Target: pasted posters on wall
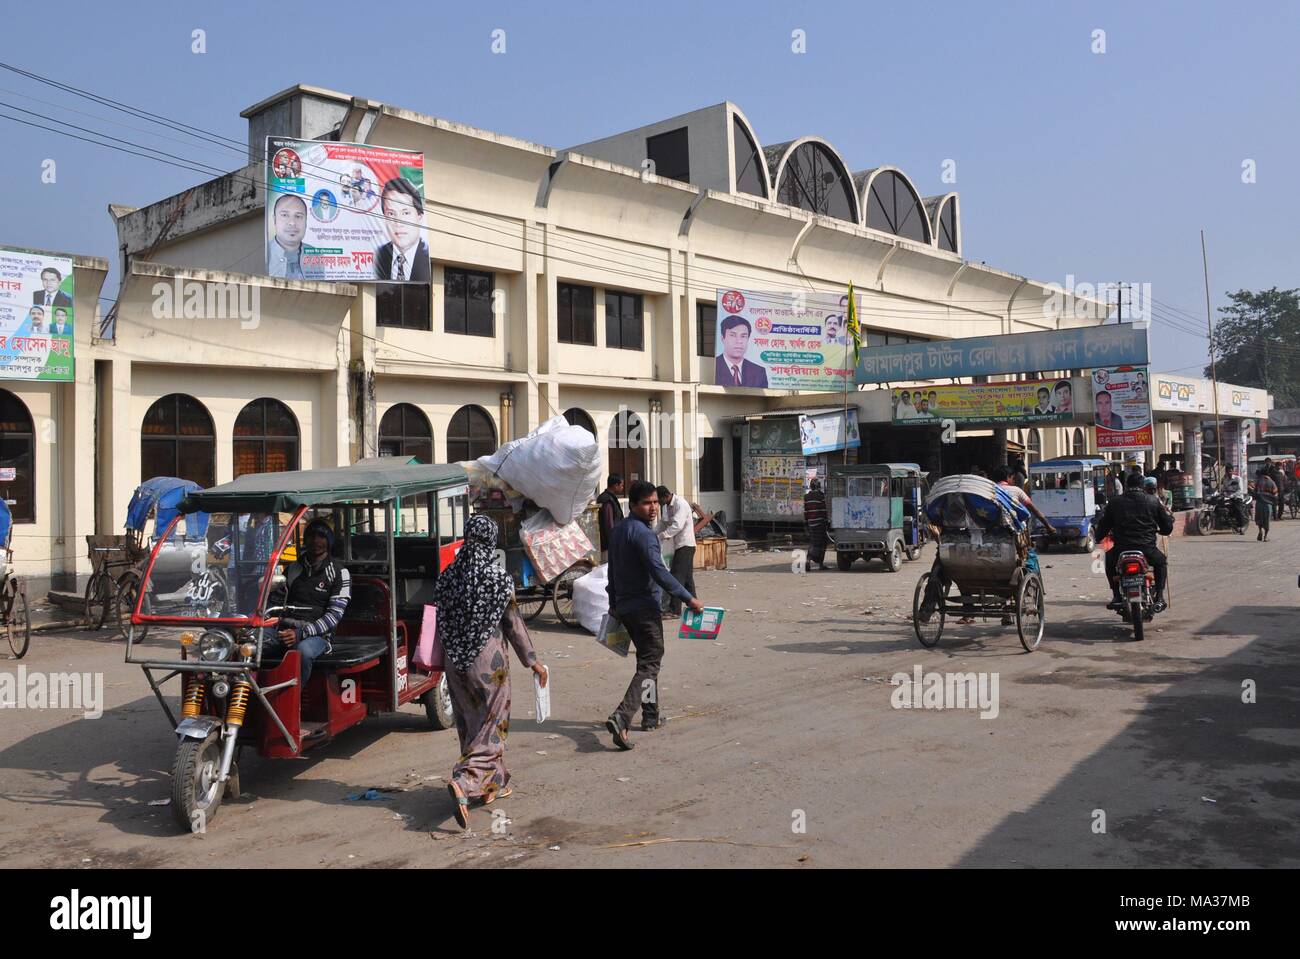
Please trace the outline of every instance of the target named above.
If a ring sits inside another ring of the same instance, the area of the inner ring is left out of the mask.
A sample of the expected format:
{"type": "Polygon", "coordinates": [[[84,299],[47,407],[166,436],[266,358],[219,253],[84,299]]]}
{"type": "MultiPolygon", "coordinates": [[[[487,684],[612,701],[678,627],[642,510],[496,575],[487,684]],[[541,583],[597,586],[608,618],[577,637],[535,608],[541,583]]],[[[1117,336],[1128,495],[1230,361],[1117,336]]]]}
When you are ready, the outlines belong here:
{"type": "Polygon", "coordinates": [[[76,318],[72,259],[16,249],[0,248],[0,379],[72,381],[74,377],[73,332],[76,318]]]}
{"type": "Polygon", "coordinates": [[[961,423],[971,422],[1020,424],[1071,421],[1074,416],[1073,388],[1069,379],[1011,382],[1007,383],[905,387],[891,390],[892,422],[902,425],[922,425],[948,419],[961,423]]]}
{"type": "Polygon", "coordinates": [[[815,292],[781,293],[718,289],[717,294],[717,354],[715,358],[715,383],[732,388],[763,388],[831,391],[842,390],[853,378],[851,341],[846,327],[847,295],[815,292]]]}
{"type": "Polygon", "coordinates": [[[1146,367],[1099,367],[1092,372],[1092,386],[1098,451],[1112,451],[1151,448],[1153,444],[1151,401],[1146,367]]]}
{"type": "Polygon", "coordinates": [[[267,137],[266,274],[282,278],[355,282],[429,283],[430,277],[429,249],[425,235],[424,160],[423,153],[358,144],[267,137]]]}

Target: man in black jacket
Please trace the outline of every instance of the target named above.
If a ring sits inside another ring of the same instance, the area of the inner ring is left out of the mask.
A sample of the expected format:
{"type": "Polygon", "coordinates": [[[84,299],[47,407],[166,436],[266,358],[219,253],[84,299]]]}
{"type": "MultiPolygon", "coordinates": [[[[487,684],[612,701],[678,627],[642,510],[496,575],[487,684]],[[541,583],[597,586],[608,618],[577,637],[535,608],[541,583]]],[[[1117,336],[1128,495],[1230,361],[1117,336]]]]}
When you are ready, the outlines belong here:
{"type": "Polygon", "coordinates": [[[1142,551],[1155,574],[1154,611],[1160,612],[1167,608],[1163,596],[1167,578],[1167,558],[1157,545],[1157,534],[1168,535],[1173,532],[1173,516],[1156,498],[1142,490],[1144,478],[1135,472],[1127,477],[1125,495],[1110,499],[1097,528],[1097,537],[1103,540],[1107,534],[1113,535],[1114,545],[1106,554],[1105,565],[1106,574],[1113,591],[1113,599],[1108,608],[1120,608],[1121,601],[1116,578],[1116,568],[1120,554],[1127,550],[1142,551]]]}
{"type": "Polygon", "coordinates": [[[607,481],[607,488],[596,498],[600,508],[598,517],[599,543],[602,563],[607,561],[610,537],[615,527],[623,520],[624,516],[619,499],[625,492],[625,481],[620,474],[611,474],[607,481]]]}

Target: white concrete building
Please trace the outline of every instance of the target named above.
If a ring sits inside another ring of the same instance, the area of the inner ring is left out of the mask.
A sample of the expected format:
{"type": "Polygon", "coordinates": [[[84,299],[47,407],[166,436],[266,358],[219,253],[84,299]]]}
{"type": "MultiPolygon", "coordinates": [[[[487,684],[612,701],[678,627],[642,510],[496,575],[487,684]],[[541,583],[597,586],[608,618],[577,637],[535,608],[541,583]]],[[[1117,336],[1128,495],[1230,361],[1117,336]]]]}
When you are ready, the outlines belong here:
{"type": "MultiPolygon", "coordinates": [[[[738,515],[739,417],[781,405],[824,406],[831,396],[714,384],[714,303],[719,287],[842,293],[851,280],[863,296],[867,345],[1049,329],[1105,321],[1106,305],[1065,295],[1062,319],[1045,312],[1048,285],[963,258],[957,194],[923,199],[903,172],[885,164],[855,172],[827,141],[811,136],[765,148],[737,106],[727,102],[564,151],[333,91],[295,85],[248,109],[250,165],[143,208],[109,207],[117,225],[122,282],[115,308],[95,341],[78,342],[76,389],[15,387],[35,414],[62,422],[60,460],[49,450],[41,474],[58,480],[37,523],[16,532],[20,568],[30,575],[87,572],[83,534],[119,531],[131,491],[143,477],[170,472],[217,484],[248,470],[338,465],[375,453],[408,453],[439,461],[471,458],[559,413],[594,430],[611,470],[663,483],[712,508],[738,515]],[[262,276],[265,244],[263,142],[270,135],[376,144],[423,151],[430,285],[399,289],[262,276]]],[[[90,310],[108,264],[82,257],[76,288],[90,310]]],[[[1042,430],[1042,456],[1072,452],[1071,429],[1042,430]]],[[[870,433],[872,406],[851,395],[870,433]]]]}

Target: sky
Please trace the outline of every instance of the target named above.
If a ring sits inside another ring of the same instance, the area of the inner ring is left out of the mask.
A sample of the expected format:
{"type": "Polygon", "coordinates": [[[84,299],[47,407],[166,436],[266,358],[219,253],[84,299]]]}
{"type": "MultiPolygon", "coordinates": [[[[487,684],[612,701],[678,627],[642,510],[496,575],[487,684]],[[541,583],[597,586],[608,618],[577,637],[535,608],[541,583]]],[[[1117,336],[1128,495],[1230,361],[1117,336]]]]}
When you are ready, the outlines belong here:
{"type": "MultiPolygon", "coordinates": [[[[1208,355],[1200,231],[1207,233],[1211,298],[1216,311],[1231,290],[1298,287],[1296,167],[1300,160],[1300,2],[984,3],[739,2],[398,4],[380,22],[356,2],[78,3],[9,6],[0,43],[0,61],[238,141],[247,141],[241,110],[296,82],[333,89],[562,148],[730,99],[742,108],[765,145],[815,133],[835,145],[853,171],[890,163],[906,171],[923,195],[960,192],[964,256],[1045,282],[1129,282],[1152,318],[1153,368],[1198,375],[1208,355]],[[504,31],[505,53],[493,53],[494,31],[504,31]],[[204,53],[194,53],[193,31],[204,30],[204,53]],[[793,31],[803,31],[805,52],[794,52],[793,31]],[[945,160],[957,179],[943,183],[945,160]]],[[[144,206],[208,177],[1,119],[0,180],[11,188],[0,221],[0,244],[117,258],[108,203],[144,206]],[[42,182],[52,158],[56,182],[42,182]]],[[[56,108],[50,103],[143,128],[146,124],[0,69],[0,113],[43,123],[15,106],[229,170],[243,165],[237,154],[211,144],[177,143],[56,108]]],[[[103,293],[111,298],[118,282],[114,271],[103,293]]]]}

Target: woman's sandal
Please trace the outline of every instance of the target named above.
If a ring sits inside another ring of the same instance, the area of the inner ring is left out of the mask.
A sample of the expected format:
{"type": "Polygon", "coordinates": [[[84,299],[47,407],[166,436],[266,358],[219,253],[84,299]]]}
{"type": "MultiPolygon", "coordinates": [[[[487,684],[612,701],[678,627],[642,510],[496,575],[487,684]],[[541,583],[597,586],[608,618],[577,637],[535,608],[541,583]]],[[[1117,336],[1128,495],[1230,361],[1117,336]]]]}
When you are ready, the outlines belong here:
{"type": "Polygon", "coordinates": [[[498,800],[508,798],[512,795],[513,791],[512,787],[504,787],[491,795],[491,796],[483,798],[482,805],[487,806],[498,800]]]}
{"type": "Polygon", "coordinates": [[[455,811],[455,816],[458,823],[462,829],[468,830],[469,826],[468,808],[469,800],[461,792],[458,786],[453,782],[448,784],[447,789],[456,804],[455,811]]]}

